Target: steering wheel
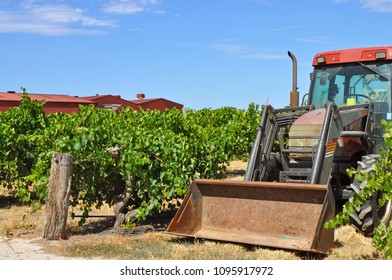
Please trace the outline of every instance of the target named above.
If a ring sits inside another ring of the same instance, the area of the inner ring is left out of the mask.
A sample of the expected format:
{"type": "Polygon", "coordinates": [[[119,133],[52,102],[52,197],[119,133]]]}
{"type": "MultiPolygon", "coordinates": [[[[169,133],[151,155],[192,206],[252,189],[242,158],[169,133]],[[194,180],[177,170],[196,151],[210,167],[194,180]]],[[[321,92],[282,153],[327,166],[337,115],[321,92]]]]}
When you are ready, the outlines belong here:
{"type": "Polygon", "coordinates": [[[370,97],[366,95],[360,94],[352,94],[347,97],[354,97],[352,96],[356,97],[356,101],[357,99],[357,97],[362,97],[368,99],[370,101],[371,101],[370,97]]]}

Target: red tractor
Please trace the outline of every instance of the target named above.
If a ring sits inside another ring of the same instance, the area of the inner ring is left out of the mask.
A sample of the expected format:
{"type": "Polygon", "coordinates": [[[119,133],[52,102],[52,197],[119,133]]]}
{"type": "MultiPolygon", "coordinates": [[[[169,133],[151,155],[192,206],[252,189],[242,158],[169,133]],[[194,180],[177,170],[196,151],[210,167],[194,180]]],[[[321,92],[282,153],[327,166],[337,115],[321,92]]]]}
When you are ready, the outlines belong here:
{"type": "MultiPolygon", "coordinates": [[[[346,171],[349,167],[371,172],[372,166],[384,144],[382,136],[384,132],[380,122],[383,118],[390,122],[392,118],[391,82],[392,78],[392,47],[383,47],[363,48],[324,52],[316,54],[313,61],[314,70],[311,76],[310,92],[303,97],[300,107],[296,81],[296,57],[289,52],[293,62],[293,87],[290,98],[290,108],[276,109],[269,105],[263,106],[261,120],[256,135],[243,182],[222,180],[194,180],[184,201],[166,231],[171,234],[289,249],[324,253],[334,246],[334,230],[324,228],[324,224],[335,215],[336,206],[341,205],[362,189],[365,184],[351,178],[346,171]]],[[[374,194],[364,205],[351,214],[351,224],[359,231],[368,236],[372,235],[376,227],[381,223],[387,223],[391,220],[392,208],[391,200],[381,208],[378,204],[378,194],[374,194]]]]}

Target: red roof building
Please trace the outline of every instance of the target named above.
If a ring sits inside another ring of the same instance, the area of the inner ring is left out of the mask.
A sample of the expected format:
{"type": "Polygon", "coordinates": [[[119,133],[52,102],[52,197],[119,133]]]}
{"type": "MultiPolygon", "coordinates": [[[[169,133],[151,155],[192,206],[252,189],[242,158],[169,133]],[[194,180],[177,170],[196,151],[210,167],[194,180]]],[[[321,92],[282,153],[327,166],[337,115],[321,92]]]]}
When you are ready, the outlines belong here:
{"type": "MultiPolygon", "coordinates": [[[[157,110],[164,111],[167,109],[171,109],[176,108],[180,110],[183,110],[183,105],[163,98],[155,98],[145,99],[145,94],[137,94],[138,99],[129,101],[121,98],[120,95],[109,95],[111,94],[80,97],[73,97],[68,95],[56,94],[43,94],[29,93],[29,95],[32,100],[41,101],[45,100],[46,102],[43,107],[46,114],[60,112],[70,113],[79,112],[79,106],[93,104],[95,107],[112,109],[117,112],[121,112],[121,108],[130,107],[136,110],[157,110]]],[[[14,107],[19,107],[22,93],[17,93],[13,91],[9,91],[7,92],[0,92],[0,112],[4,112],[14,107]]]]}
{"type": "MultiPolygon", "coordinates": [[[[63,112],[71,114],[79,112],[79,105],[84,105],[95,104],[94,102],[66,95],[56,94],[41,94],[29,93],[29,95],[32,100],[41,101],[45,100],[46,102],[43,107],[44,111],[48,114],[50,113],[63,112]]],[[[0,92],[0,112],[4,112],[14,107],[19,107],[22,93],[17,93],[13,91],[9,91],[7,92],[0,92]]]]}
{"type": "Polygon", "coordinates": [[[180,110],[182,110],[184,106],[181,104],[162,98],[156,98],[144,99],[144,94],[139,94],[136,96],[140,99],[135,100],[131,100],[131,102],[135,104],[144,110],[152,110],[156,109],[161,111],[165,111],[167,109],[171,109],[176,108],[180,110]]]}
{"type": "Polygon", "coordinates": [[[138,106],[131,102],[121,98],[120,95],[109,95],[111,94],[104,95],[100,95],[98,94],[94,96],[79,97],[82,99],[94,102],[98,108],[107,108],[112,109],[116,111],[118,111],[122,108],[127,107],[131,107],[136,110],[140,109],[139,108],[138,106]]]}

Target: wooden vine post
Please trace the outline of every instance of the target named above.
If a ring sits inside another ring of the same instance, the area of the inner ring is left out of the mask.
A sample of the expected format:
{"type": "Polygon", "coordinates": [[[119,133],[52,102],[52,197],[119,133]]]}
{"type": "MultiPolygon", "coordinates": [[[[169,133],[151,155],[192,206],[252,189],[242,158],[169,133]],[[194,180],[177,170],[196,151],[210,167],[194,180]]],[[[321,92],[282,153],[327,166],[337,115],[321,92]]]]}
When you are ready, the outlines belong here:
{"type": "Polygon", "coordinates": [[[52,158],[47,200],[46,205],[44,231],[43,238],[49,240],[60,240],[65,238],[65,229],[67,220],[69,199],[72,175],[72,157],[70,154],[54,153],[52,158]]]}

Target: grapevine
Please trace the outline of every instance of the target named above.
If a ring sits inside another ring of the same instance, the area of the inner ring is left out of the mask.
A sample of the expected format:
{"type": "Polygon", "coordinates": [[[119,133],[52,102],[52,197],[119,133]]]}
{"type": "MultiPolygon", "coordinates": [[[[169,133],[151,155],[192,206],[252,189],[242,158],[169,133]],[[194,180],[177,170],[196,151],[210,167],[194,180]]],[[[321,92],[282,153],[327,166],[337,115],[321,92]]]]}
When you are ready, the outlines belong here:
{"type": "MultiPolygon", "coordinates": [[[[350,216],[353,213],[363,205],[369,199],[379,193],[379,205],[382,207],[387,205],[392,199],[392,188],[391,184],[392,180],[392,172],[391,168],[392,158],[392,123],[382,120],[381,123],[385,131],[384,137],[385,143],[385,148],[381,151],[380,155],[372,166],[372,172],[348,170],[348,173],[360,182],[366,182],[365,185],[360,192],[355,194],[343,207],[343,210],[337,214],[335,218],[328,222],[325,226],[328,228],[333,228],[339,225],[349,222],[350,216]]],[[[390,221],[385,222],[387,223],[381,223],[375,229],[372,241],[373,246],[379,251],[383,253],[388,259],[392,259],[392,225],[390,221]]]]}
{"type": "Polygon", "coordinates": [[[59,113],[45,115],[42,107],[45,102],[32,101],[25,90],[19,107],[0,114],[0,181],[3,186],[15,190],[17,195],[22,201],[31,203],[34,209],[39,209],[46,199],[51,157],[54,152],[70,153],[73,158],[73,171],[70,204],[74,207],[81,207],[85,219],[93,207],[100,208],[103,204],[116,205],[127,193],[128,199],[123,211],[133,213],[134,219],[143,220],[149,216],[166,208],[175,207],[179,199],[183,198],[191,181],[197,178],[222,178],[231,160],[248,157],[260,115],[259,107],[251,103],[247,111],[229,107],[217,109],[189,110],[185,113],[177,109],[167,110],[163,112],[155,110],[141,111],[126,108],[119,114],[111,110],[89,106],[80,106],[80,112],[71,114],[59,113]],[[119,153],[114,156],[109,150],[119,148],[119,153]]]}

